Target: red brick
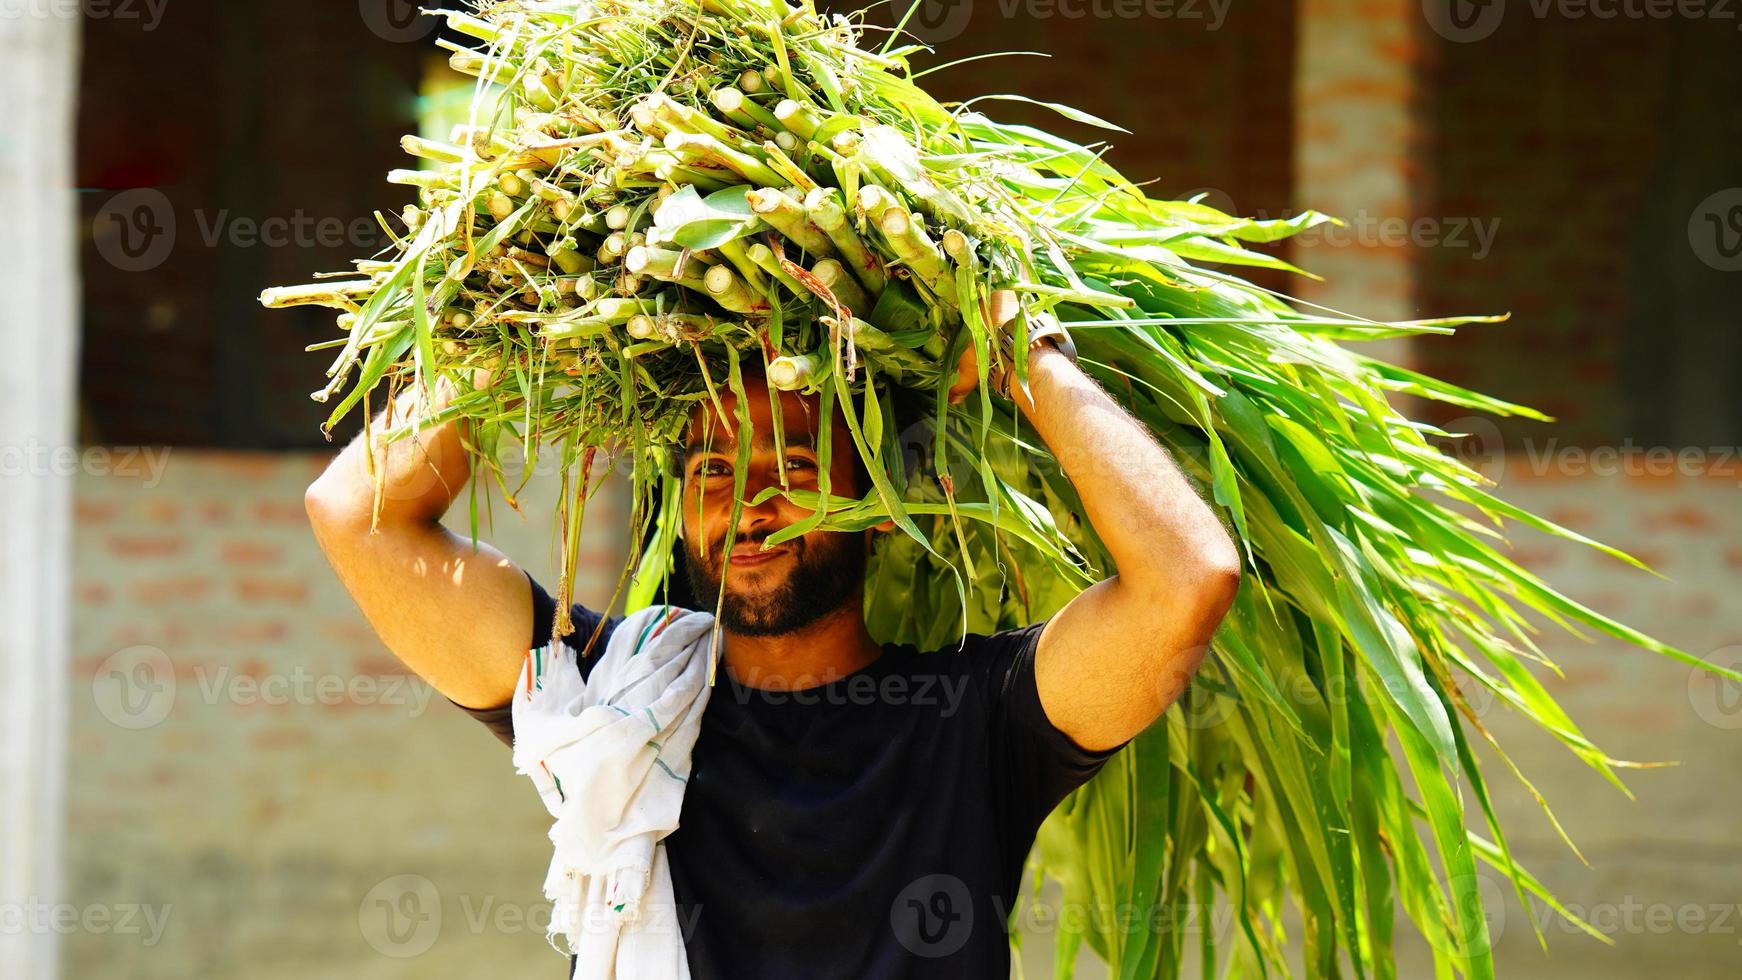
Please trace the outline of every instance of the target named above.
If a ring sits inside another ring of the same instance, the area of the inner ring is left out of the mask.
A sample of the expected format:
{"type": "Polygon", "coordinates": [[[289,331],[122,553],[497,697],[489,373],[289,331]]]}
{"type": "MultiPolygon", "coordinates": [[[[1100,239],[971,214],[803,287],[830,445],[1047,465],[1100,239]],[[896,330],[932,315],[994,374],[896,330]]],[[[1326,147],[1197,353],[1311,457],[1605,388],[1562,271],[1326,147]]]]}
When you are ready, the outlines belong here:
{"type": "Polygon", "coordinates": [[[74,521],[78,524],[94,524],[111,522],[118,516],[119,508],[116,502],[79,499],[74,501],[73,508],[74,521]]]}
{"type": "Polygon", "coordinates": [[[206,500],[198,503],[198,519],[205,523],[212,524],[227,523],[233,519],[234,507],[228,500],[206,500]]]}
{"type": "Polygon", "coordinates": [[[189,602],[203,600],[211,594],[212,582],[208,577],[196,574],[189,574],[155,579],[138,580],[130,584],[129,591],[134,601],[146,604],[169,602],[189,602]]]}
{"type": "Polygon", "coordinates": [[[214,638],[223,644],[237,645],[261,644],[278,642],[288,638],[289,628],[283,620],[265,619],[222,624],[214,627],[211,632],[214,638]]]}
{"type": "Polygon", "coordinates": [[[1591,507],[1561,504],[1552,506],[1546,510],[1545,515],[1548,519],[1570,529],[1587,529],[1595,523],[1595,513],[1591,507]]]}
{"type": "Polygon", "coordinates": [[[146,518],[154,523],[171,524],[181,522],[184,508],[180,502],[169,500],[153,500],[146,507],[146,518]]]}
{"type": "Polygon", "coordinates": [[[250,576],[237,579],[234,584],[234,594],[240,599],[246,601],[275,601],[301,603],[307,600],[309,588],[308,582],[302,579],[250,576]]]}
{"type": "Polygon", "coordinates": [[[307,518],[302,501],[299,499],[294,501],[267,500],[258,502],[253,509],[254,520],[264,523],[295,524],[306,524],[307,518]]]}
{"type": "Polygon", "coordinates": [[[402,662],[390,656],[374,655],[359,657],[354,661],[355,672],[360,675],[367,675],[379,677],[405,677],[416,676],[402,662]]]}
{"type": "Polygon", "coordinates": [[[1708,530],[1716,526],[1717,522],[1709,511],[1697,505],[1683,504],[1658,513],[1646,515],[1641,522],[1643,528],[1647,530],[1659,530],[1670,529],[1692,531],[1708,530]]]}
{"type": "Polygon", "coordinates": [[[314,741],[314,734],[306,728],[269,728],[246,737],[250,747],[268,750],[275,748],[300,748],[314,741]]]}
{"type": "Polygon", "coordinates": [[[163,558],[181,555],[186,551],[187,538],[180,534],[113,534],[108,539],[107,548],[114,555],[125,558],[163,558]]]}
{"type": "Polygon", "coordinates": [[[246,539],[239,539],[226,542],[221,549],[221,560],[228,564],[239,565],[275,563],[281,562],[283,557],[283,547],[246,539]]]}

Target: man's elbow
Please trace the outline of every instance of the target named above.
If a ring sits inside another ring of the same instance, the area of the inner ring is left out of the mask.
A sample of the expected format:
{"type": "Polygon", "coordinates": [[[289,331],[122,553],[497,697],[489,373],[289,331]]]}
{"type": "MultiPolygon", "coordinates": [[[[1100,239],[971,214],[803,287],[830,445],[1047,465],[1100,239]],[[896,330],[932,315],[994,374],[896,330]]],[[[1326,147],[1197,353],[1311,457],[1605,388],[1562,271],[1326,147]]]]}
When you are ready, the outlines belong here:
{"type": "Polygon", "coordinates": [[[1139,588],[1149,593],[1153,603],[1150,608],[1170,611],[1166,614],[1177,623],[1182,611],[1193,621],[1202,623],[1206,634],[1214,629],[1234,603],[1240,587],[1243,572],[1240,553],[1232,541],[1218,529],[1218,534],[1210,543],[1184,551],[1173,560],[1157,570],[1158,574],[1138,581],[1139,588]]]}
{"type": "Polygon", "coordinates": [[[1197,588],[1211,628],[1221,620],[1232,606],[1239,591],[1242,575],[1242,563],[1238,552],[1231,545],[1227,549],[1205,557],[1197,574],[1197,588]]]}
{"type": "Polygon", "coordinates": [[[305,512],[312,527],[318,530],[344,527],[356,520],[355,508],[342,501],[342,497],[331,485],[327,475],[323,474],[311,483],[305,490],[303,500],[305,512]]]}

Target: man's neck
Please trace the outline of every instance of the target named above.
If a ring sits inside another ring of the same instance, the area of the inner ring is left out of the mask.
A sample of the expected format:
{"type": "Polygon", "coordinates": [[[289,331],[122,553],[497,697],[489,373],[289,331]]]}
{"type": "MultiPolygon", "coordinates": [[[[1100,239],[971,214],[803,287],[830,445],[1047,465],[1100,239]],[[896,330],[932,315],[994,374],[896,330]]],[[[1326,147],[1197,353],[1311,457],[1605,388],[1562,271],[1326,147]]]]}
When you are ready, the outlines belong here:
{"type": "Polygon", "coordinates": [[[724,630],[724,666],[731,678],[746,688],[786,691],[816,687],[851,674],[867,666],[883,654],[882,648],[871,636],[864,623],[861,600],[857,598],[800,630],[771,636],[748,636],[724,630]]]}

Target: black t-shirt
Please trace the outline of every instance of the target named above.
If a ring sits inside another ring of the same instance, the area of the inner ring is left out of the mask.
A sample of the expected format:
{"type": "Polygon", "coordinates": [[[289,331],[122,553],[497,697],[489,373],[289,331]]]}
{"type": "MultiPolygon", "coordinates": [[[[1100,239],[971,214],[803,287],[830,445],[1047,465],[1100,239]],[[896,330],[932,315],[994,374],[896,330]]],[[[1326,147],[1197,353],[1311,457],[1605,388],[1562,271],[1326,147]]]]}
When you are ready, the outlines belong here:
{"type": "MultiPolygon", "coordinates": [[[[1117,750],[1088,752],[1049,722],[1039,701],[1032,662],[1043,623],[988,636],[970,635],[962,648],[922,654],[911,645],[886,645],[884,655],[862,669],[823,686],[788,692],[746,688],[720,668],[695,747],[678,829],[665,840],[692,976],[697,980],[1007,978],[1011,970],[1006,921],[1016,899],[1024,863],[1040,823],[1070,791],[1090,779],[1117,750]]],[[[548,643],[556,602],[534,581],[531,645],[548,643]]],[[[511,710],[465,709],[512,745],[511,710]]],[[[576,631],[565,640],[583,647],[601,616],[577,604],[572,611],[576,631]]],[[[581,670],[585,676],[602,653],[618,618],[610,618],[581,670]]]]}

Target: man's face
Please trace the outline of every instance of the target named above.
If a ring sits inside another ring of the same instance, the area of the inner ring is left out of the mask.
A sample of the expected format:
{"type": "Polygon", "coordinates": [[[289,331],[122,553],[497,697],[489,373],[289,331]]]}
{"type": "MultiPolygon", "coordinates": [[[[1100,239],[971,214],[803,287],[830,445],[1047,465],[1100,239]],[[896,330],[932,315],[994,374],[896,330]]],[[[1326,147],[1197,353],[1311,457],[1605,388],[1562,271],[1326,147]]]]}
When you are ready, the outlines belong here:
{"type": "MultiPolygon", "coordinates": [[[[725,542],[731,518],[737,450],[737,405],[735,395],[721,387],[724,421],[707,400],[692,414],[684,470],[682,517],[686,574],[698,602],[711,602],[719,592],[723,569],[726,574],[726,591],[720,615],[724,628],[742,635],[776,635],[795,631],[851,602],[859,602],[871,532],[812,531],[758,555],[763,539],[814,513],[779,496],[741,510],[729,569],[725,568],[725,542]]],[[[820,478],[816,448],[819,408],[815,397],[779,391],[784,436],[786,487],[817,490],[820,478]]],[[[753,435],[743,499],[752,500],[766,487],[781,487],[781,459],[774,444],[774,420],[764,379],[746,373],[744,383],[753,435]]],[[[839,418],[831,419],[831,492],[836,495],[855,495],[852,439],[839,418]]]]}

